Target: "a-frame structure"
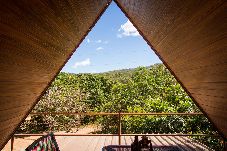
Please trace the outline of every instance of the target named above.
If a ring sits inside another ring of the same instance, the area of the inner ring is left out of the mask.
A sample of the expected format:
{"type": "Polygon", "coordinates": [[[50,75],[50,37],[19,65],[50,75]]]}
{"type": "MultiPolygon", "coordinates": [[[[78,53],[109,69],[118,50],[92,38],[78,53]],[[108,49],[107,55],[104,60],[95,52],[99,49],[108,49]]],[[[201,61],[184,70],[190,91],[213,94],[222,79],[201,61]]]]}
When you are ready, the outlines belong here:
{"type": "MultiPolygon", "coordinates": [[[[29,113],[51,82],[61,69],[99,18],[111,1],[106,0],[28,0],[2,0],[0,3],[0,89],[0,149],[4,148],[4,144],[8,141],[22,121],[29,113]]],[[[148,43],[188,93],[225,139],[227,138],[227,54],[226,46],[227,46],[226,38],[227,31],[226,24],[226,2],[223,0],[188,0],[184,1],[178,0],[165,1],[147,0],[115,0],[118,5],[127,16],[148,43]]]]}

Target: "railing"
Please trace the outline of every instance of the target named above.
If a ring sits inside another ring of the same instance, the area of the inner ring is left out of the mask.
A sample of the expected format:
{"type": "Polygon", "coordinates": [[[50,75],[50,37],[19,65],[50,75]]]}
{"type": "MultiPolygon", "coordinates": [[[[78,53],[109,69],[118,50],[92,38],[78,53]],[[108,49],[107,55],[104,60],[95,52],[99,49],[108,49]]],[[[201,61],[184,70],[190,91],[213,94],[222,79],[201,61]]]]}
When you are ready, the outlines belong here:
{"type": "MultiPolygon", "coordinates": [[[[83,113],[73,112],[39,112],[35,113],[30,113],[30,115],[85,115],[89,116],[102,115],[104,116],[109,115],[118,116],[118,133],[116,134],[83,134],[71,133],[53,134],[56,136],[118,136],[118,144],[121,145],[121,136],[137,136],[135,135],[141,136],[145,135],[146,136],[202,136],[217,137],[221,137],[218,135],[200,134],[180,134],[182,133],[174,134],[122,134],[122,125],[121,127],[122,121],[122,116],[129,115],[135,116],[146,115],[161,116],[178,115],[183,116],[187,116],[204,115],[201,113],[124,113],[120,112],[118,113],[114,113],[98,112],[100,113],[94,112],[87,112],[83,113]]],[[[42,136],[47,134],[14,134],[14,135],[11,139],[11,151],[13,151],[14,137],[33,136],[42,136]]]]}

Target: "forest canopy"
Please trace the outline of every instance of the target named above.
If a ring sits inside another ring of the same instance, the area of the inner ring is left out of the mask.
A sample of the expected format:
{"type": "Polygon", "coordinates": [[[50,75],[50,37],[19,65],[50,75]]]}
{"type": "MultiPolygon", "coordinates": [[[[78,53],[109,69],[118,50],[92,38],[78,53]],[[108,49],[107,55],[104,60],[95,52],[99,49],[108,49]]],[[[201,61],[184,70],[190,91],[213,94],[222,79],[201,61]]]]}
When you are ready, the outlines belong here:
{"type": "MultiPolygon", "coordinates": [[[[56,78],[33,110],[33,112],[129,112],[138,113],[155,112],[159,113],[164,112],[189,113],[200,112],[189,96],[185,92],[180,85],[163,64],[156,64],[148,67],[139,67],[134,69],[120,70],[103,73],[93,74],[79,74],[65,73],[61,72],[56,78]]],[[[204,116],[200,115],[201,116],[124,116],[122,119],[122,133],[178,133],[195,134],[200,133],[213,134],[217,133],[212,126],[204,116]]],[[[72,115],[68,116],[64,115],[48,115],[44,116],[38,115],[31,115],[30,120],[26,120],[21,126],[18,132],[33,133],[48,131],[66,131],[70,132],[74,128],[85,124],[94,123],[98,124],[101,128],[101,131],[96,133],[117,133],[117,118],[113,116],[96,116],[96,117],[72,115]]],[[[207,142],[211,145],[215,146],[219,140],[207,138],[201,138],[201,140],[207,142]]]]}

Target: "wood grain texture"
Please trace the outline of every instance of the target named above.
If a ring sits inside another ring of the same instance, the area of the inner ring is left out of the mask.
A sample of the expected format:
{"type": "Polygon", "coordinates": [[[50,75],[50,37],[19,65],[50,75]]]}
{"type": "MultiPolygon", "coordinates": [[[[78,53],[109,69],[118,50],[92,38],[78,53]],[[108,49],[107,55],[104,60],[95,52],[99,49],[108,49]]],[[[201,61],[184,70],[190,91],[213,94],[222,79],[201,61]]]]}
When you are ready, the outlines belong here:
{"type": "Polygon", "coordinates": [[[223,137],[227,138],[227,57],[227,43],[226,39],[227,31],[227,25],[226,2],[223,0],[187,0],[185,1],[179,0],[159,1],[153,0],[116,0],[117,3],[137,28],[144,38],[155,51],[193,99],[200,108],[207,116],[217,128],[223,137]]]}
{"type": "MultiPolygon", "coordinates": [[[[99,1],[87,0],[0,0],[0,7],[0,99],[0,149],[2,148],[20,123],[26,116],[38,100],[41,95],[83,39],[94,23],[107,6],[109,0],[99,0],[99,1]]],[[[116,0],[116,1],[133,23],[175,76],[194,99],[197,104],[215,125],[224,136],[227,137],[227,110],[226,106],[227,102],[227,53],[226,48],[227,44],[226,39],[226,3],[222,0],[188,0],[184,1],[180,0],[159,1],[153,0],[116,0]]]]}
{"type": "Polygon", "coordinates": [[[109,3],[109,0],[101,0],[97,1],[89,0],[8,0],[1,0],[0,5],[0,84],[0,149],[4,147],[5,144],[18,126],[32,108],[46,88],[69,58],[76,48],[77,48],[88,32],[103,12],[109,3]]]}

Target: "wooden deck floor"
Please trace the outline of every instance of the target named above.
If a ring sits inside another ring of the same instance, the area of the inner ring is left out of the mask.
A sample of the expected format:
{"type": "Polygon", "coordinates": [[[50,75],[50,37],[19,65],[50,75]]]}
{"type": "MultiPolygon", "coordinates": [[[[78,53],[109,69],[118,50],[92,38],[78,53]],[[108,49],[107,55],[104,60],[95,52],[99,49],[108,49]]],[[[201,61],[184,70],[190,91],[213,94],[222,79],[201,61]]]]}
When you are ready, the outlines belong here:
{"type": "MultiPolygon", "coordinates": [[[[63,151],[102,151],[104,146],[114,145],[118,145],[118,137],[116,136],[82,136],[68,137],[64,137],[60,136],[62,137],[56,137],[56,139],[59,145],[60,150],[63,151]]],[[[183,151],[208,151],[212,149],[210,149],[204,145],[199,143],[192,140],[187,137],[173,136],[152,136],[148,138],[152,140],[153,147],[154,146],[173,146],[178,148],[178,150],[183,151]]],[[[130,146],[134,138],[129,136],[122,136],[121,140],[121,144],[130,146]]],[[[130,148],[125,150],[130,151],[130,148]]]]}
{"type": "MultiPolygon", "coordinates": [[[[105,146],[114,145],[118,145],[118,137],[116,136],[55,136],[57,142],[61,151],[103,151],[103,147],[105,146]]],[[[206,146],[192,140],[187,137],[173,136],[153,136],[148,138],[152,140],[153,147],[154,146],[163,147],[171,146],[176,147],[181,151],[207,151],[211,150],[206,146]]],[[[36,136],[32,136],[30,137],[20,138],[16,138],[14,142],[14,147],[13,151],[19,151],[23,150],[38,138],[40,138],[36,136]]],[[[129,136],[122,136],[121,139],[121,144],[124,145],[128,145],[129,148],[134,138],[129,136]]],[[[9,151],[10,149],[10,140],[8,143],[2,151],[9,151]]],[[[176,151],[174,150],[164,150],[165,151],[176,151]]],[[[131,151],[129,150],[131,149],[127,149],[123,151],[131,151]]],[[[162,150],[158,150],[158,151],[162,151],[162,150]]]]}

